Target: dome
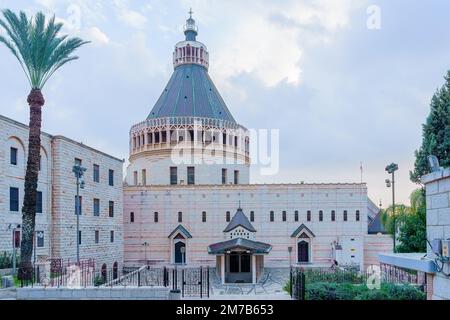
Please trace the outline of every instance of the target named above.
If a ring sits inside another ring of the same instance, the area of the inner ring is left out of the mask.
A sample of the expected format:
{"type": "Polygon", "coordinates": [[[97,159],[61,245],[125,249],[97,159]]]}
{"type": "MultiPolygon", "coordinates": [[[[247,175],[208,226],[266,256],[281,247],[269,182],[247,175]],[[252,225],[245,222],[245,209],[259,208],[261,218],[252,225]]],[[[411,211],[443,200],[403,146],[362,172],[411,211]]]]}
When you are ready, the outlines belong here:
{"type": "Polygon", "coordinates": [[[164,91],[156,103],[148,117],[150,119],[169,117],[199,117],[223,120],[235,123],[234,119],[210,77],[207,71],[203,66],[196,64],[183,64],[176,68],[164,91]]]}

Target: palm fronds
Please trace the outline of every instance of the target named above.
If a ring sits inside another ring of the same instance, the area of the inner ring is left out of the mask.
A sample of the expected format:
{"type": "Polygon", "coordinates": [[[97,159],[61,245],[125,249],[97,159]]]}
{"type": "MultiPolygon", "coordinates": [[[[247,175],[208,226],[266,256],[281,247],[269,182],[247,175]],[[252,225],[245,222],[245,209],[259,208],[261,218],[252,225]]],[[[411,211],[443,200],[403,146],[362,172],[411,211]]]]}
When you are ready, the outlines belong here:
{"type": "Polygon", "coordinates": [[[42,89],[51,76],[62,66],[71,61],[78,59],[78,57],[72,55],[75,50],[88,42],[76,37],[67,39],[67,36],[58,36],[63,24],[55,22],[55,15],[47,21],[45,15],[39,12],[34,18],[29,19],[23,11],[18,15],[8,9],[2,11],[4,19],[0,19],[0,26],[6,31],[6,36],[0,36],[0,42],[6,45],[17,59],[26,75],[32,89],[42,89]]]}

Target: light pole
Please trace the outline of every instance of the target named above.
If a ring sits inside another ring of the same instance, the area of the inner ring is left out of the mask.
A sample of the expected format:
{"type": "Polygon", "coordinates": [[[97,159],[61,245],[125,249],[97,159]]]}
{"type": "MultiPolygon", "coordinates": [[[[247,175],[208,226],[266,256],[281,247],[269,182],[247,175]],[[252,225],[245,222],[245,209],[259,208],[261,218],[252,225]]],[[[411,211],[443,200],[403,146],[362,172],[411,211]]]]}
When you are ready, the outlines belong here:
{"type": "Polygon", "coordinates": [[[42,239],[43,237],[44,236],[42,231],[41,231],[36,232],[35,230],[34,235],[35,233],[34,239],[35,237],[33,244],[34,242],[34,253],[33,251],[34,255],[33,259],[34,261],[34,265],[36,265],[36,251],[37,245],[36,243],[38,239],[42,239]]]}
{"type": "Polygon", "coordinates": [[[142,245],[144,246],[145,254],[145,262],[147,265],[147,248],[149,245],[149,244],[146,240],[142,245]]]}
{"type": "Polygon", "coordinates": [[[80,262],[79,249],[80,242],[79,225],[80,209],[80,205],[81,203],[79,194],[80,188],[83,189],[85,184],[82,178],[86,170],[87,169],[78,164],[75,164],[72,171],[75,175],[76,179],[76,204],[75,208],[76,212],[76,237],[77,241],[76,243],[77,253],[76,251],[77,257],[77,263],[79,266],[80,262]]]}
{"type": "Polygon", "coordinates": [[[12,265],[13,269],[13,275],[17,274],[16,273],[16,245],[15,236],[16,230],[20,229],[22,225],[18,224],[13,227],[14,226],[10,224],[8,228],[8,230],[12,230],[12,239],[13,257],[12,265]]]}
{"type": "Polygon", "coordinates": [[[180,250],[180,251],[182,255],[182,264],[186,264],[185,255],[186,249],[185,247],[181,247],[180,250]]]}
{"type": "Polygon", "coordinates": [[[390,179],[386,179],[386,184],[388,188],[392,186],[392,195],[393,225],[394,229],[393,236],[393,250],[395,254],[396,248],[396,222],[395,201],[395,172],[399,169],[397,164],[393,163],[389,165],[385,168],[385,169],[387,173],[392,175],[391,181],[390,179]]]}

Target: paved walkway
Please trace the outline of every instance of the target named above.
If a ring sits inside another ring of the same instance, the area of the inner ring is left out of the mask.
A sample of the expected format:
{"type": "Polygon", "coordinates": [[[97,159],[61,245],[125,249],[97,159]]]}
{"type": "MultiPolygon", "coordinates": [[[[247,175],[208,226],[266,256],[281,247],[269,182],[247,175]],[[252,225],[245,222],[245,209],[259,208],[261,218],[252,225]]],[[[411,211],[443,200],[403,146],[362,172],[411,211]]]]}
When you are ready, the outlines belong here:
{"type": "Polygon", "coordinates": [[[283,289],[289,279],[289,269],[265,269],[264,273],[256,285],[250,284],[229,284],[223,285],[215,273],[212,274],[211,293],[211,299],[242,300],[289,300],[290,296],[283,289]]]}

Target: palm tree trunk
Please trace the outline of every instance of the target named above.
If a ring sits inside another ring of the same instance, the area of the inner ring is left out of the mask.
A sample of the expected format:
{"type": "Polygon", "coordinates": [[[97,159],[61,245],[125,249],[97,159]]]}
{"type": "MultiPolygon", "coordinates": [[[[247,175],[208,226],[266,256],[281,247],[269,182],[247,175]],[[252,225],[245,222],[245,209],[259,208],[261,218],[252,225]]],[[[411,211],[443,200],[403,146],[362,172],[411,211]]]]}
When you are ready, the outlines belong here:
{"type": "Polygon", "coordinates": [[[32,89],[27,100],[30,107],[29,139],[27,167],[25,179],[25,188],[22,212],[22,228],[21,251],[21,258],[19,272],[19,279],[24,280],[32,280],[32,257],[34,240],[37,194],[40,155],[41,141],[41,124],[42,120],[41,113],[41,109],[45,101],[40,89],[32,89]]]}

